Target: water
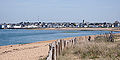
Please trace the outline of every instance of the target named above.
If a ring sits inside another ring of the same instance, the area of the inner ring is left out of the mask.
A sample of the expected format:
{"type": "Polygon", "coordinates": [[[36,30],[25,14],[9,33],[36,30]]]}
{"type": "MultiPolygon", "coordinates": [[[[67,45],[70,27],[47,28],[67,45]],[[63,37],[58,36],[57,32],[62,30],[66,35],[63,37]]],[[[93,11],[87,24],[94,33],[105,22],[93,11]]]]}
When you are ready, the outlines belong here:
{"type": "MultiPolygon", "coordinates": [[[[9,45],[21,44],[30,43],[42,41],[53,40],[64,38],[70,37],[83,36],[87,35],[91,35],[102,34],[111,32],[109,31],[86,31],[72,30],[32,30],[18,29],[0,29],[0,46],[9,45]]],[[[120,32],[112,32],[115,33],[120,33],[120,32]]]]}

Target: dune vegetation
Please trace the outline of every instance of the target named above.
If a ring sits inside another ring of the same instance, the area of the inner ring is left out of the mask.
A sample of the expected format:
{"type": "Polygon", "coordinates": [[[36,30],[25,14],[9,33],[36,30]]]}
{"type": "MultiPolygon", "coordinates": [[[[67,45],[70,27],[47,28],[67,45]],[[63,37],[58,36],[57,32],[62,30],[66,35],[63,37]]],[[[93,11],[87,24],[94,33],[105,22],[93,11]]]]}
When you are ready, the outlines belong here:
{"type": "Polygon", "coordinates": [[[120,35],[114,35],[114,40],[116,41],[112,42],[109,42],[107,41],[108,37],[100,36],[96,37],[94,41],[86,41],[82,40],[78,42],[80,43],[74,44],[76,45],[66,47],[60,55],[61,56],[57,57],[57,60],[120,60],[120,35]]]}

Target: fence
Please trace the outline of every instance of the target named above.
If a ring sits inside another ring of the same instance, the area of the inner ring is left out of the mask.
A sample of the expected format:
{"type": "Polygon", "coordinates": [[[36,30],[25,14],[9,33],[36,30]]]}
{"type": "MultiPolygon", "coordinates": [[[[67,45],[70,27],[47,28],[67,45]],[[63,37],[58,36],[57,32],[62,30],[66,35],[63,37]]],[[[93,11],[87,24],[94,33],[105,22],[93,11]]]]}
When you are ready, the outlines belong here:
{"type": "MultiPolygon", "coordinates": [[[[65,47],[70,46],[75,44],[80,40],[86,40],[87,41],[89,37],[90,36],[82,36],[80,37],[76,37],[69,40],[65,40],[61,39],[49,44],[49,52],[48,56],[46,60],[57,60],[57,58],[61,53],[65,47]]],[[[90,35],[92,41],[93,39],[94,41],[95,37],[100,36],[106,36],[106,34],[102,35],[92,35],[91,36],[90,35]]]]}
{"type": "Polygon", "coordinates": [[[68,40],[58,40],[50,44],[49,45],[49,54],[47,58],[47,60],[56,60],[58,58],[56,57],[60,55],[60,54],[63,50],[63,49],[69,45],[75,45],[73,44],[77,43],[77,41],[75,37],[74,39],[68,40]]]}

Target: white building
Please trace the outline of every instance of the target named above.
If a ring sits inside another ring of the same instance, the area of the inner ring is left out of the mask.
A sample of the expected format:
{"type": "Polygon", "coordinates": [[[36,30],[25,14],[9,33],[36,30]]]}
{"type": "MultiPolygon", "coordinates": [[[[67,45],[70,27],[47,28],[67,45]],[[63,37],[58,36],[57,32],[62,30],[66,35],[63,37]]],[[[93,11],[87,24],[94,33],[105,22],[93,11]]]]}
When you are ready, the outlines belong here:
{"type": "Polygon", "coordinates": [[[39,26],[31,25],[27,25],[29,26],[25,26],[24,28],[37,28],[39,26]]]}
{"type": "Polygon", "coordinates": [[[118,27],[120,27],[120,23],[119,22],[118,27]]]}
{"type": "Polygon", "coordinates": [[[86,28],[89,26],[85,25],[83,26],[86,28]]]}
{"type": "Polygon", "coordinates": [[[115,27],[113,23],[112,26],[113,27],[115,27]]]}
{"type": "Polygon", "coordinates": [[[7,25],[2,25],[1,28],[7,28],[7,25]]]}
{"type": "Polygon", "coordinates": [[[21,25],[17,26],[15,26],[17,25],[13,26],[13,28],[22,28],[22,26],[21,25]]]}
{"type": "Polygon", "coordinates": [[[7,25],[7,28],[11,28],[12,26],[11,25],[7,25]]]}

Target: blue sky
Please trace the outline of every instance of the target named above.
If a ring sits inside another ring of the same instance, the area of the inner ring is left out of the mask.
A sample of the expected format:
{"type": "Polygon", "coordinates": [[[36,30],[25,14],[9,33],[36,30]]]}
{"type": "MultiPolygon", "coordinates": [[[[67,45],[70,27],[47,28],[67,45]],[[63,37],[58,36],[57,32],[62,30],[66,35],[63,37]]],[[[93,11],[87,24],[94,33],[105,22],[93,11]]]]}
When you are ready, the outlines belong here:
{"type": "Polygon", "coordinates": [[[28,21],[35,22],[33,21],[55,22],[82,22],[83,18],[85,21],[92,22],[114,22],[116,20],[120,21],[120,0],[0,0],[0,23],[5,23],[3,22],[12,23],[24,21],[28,21]]]}

